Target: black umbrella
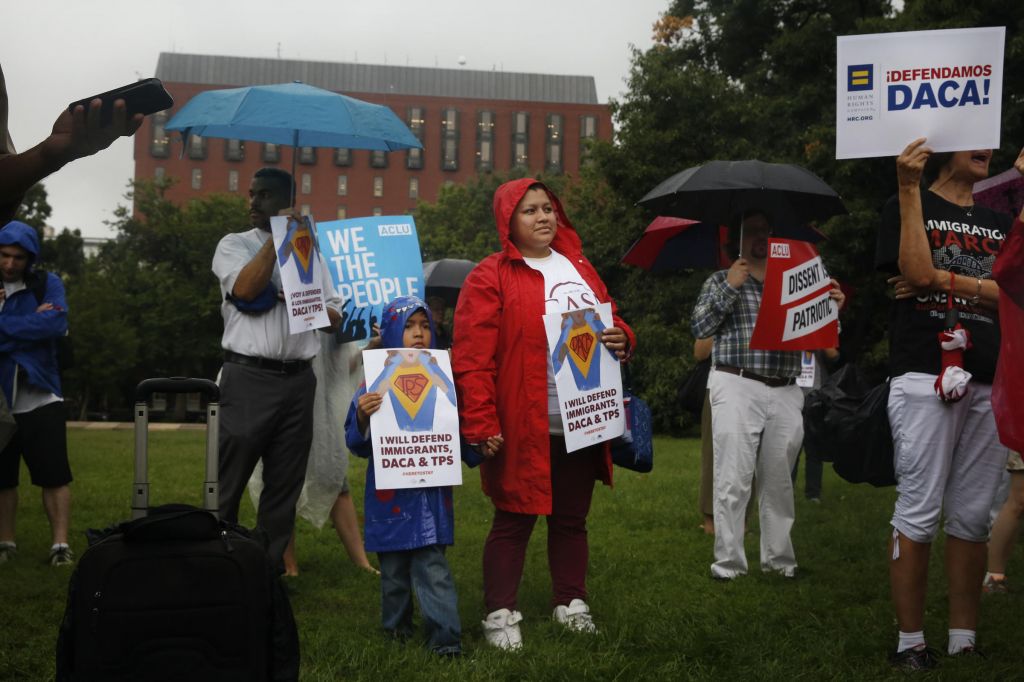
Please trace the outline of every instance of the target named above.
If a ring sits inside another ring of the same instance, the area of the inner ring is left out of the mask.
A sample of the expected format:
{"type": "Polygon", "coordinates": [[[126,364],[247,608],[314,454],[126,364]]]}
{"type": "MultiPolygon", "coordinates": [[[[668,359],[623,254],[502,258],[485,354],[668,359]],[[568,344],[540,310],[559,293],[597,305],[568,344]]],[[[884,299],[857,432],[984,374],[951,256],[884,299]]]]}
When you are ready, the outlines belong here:
{"type": "Polygon", "coordinates": [[[452,308],[456,304],[460,290],[467,275],[476,265],[474,261],[459,259],[443,259],[423,263],[424,279],[424,287],[427,296],[441,296],[452,308]]]}
{"type": "Polygon", "coordinates": [[[676,216],[713,224],[726,224],[745,209],[760,209],[769,214],[774,226],[801,226],[813,221],[821,221],[847,211],[837,193],[815,174],[797,165],[768,163],[755,160],[738,161],[714,161],[682,171],[668,178],[644,196],[638,203],[662,216],[676,216]]]}

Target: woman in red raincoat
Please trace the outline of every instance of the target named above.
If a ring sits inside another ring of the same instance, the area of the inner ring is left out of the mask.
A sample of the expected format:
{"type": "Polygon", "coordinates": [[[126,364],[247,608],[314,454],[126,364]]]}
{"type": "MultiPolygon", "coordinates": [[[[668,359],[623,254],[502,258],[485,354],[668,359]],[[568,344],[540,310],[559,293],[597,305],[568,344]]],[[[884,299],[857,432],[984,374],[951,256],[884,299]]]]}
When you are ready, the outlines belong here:
{"type": "MultiPolygon", "coordinates": [[[[595,480],[611,485],[611,456],[607,443],[566,454],[542,315],[610,302],[616,308],[597,272],[583,255],[581,241],[556,196],[536,180],[525,178],[503,184],[494,195],[494,213],[502,249],[479,263],[464,282],[455,315],[453,366],[459,398],[462,434],[486,457],[481,466],[482,487],[497,509],[484,550],[485,603],[489,613],[483,624],[488,643],[510,650],[521,646],[517,595],[529,540],[537,515],[547,516],[549,568],[552,576],[554,617],[573,631],[595,632],[586,601],[586,576],[588,553],[586,522],[595,480]]],[[[634,334],[615,313],[613,323],[601,333],[601,342],[622,360],[636,347],[634,334]]]]}

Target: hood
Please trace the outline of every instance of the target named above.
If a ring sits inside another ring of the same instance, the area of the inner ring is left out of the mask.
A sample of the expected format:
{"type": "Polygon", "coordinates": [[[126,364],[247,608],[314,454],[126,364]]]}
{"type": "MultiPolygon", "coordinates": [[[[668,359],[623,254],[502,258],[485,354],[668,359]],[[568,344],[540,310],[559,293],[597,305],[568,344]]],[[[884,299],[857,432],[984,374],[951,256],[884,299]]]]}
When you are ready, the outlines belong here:
{"type": "Polygon", "coordinates": [[[522,178],[504,183],[495,192],[493,210],[502,250],[511,257],[522,258],[522,255],[510,239],[510,222],[516,207],[531,186],[539,185],[546,191],[554,207],[557,219],[557,231],[550,246],[563,255],[575,254],[581,251],[582,246],[581,241],[575,229],[569,221],[560,201],[554,193],[545,185],[532,178],[522,178]]]}
{"type": "Polygon", "coordinates": [[[414,296],[403,296],[392,300],[383,310],[381,328],[382,348],[404,348],[403,338],[405,325],[408,319],[418,310],[424,310],[430,326],[431,338],[430,348],[436,349],[436,328],[428,305],[421,298],[414,296]]]}
{"type": "Polygon", "coordinates": [[[26,273],[30,271],[38,256],[40,248],[38,234],[34,228],[20,221],[11,221],[0,230],[0,245],[17,245],[29,252],[29,261],[26,273]]]}

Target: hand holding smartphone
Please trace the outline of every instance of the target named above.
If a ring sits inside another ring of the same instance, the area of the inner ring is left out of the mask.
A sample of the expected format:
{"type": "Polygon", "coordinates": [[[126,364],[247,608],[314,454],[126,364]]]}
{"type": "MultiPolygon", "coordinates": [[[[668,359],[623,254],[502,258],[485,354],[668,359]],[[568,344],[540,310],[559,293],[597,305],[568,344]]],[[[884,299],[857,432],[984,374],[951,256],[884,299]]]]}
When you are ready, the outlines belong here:
{"type": "Polygon", "coordinates": [[[106,127],[112,123],[114,102],[119,99],[125,100],[127,119],[137,114],[148,115],[170,108],[174,104],[173,99],[164,87],[161,81],[156,78],[148,78],[102,93],[85,98],[71,103],[68,108],[71,113],[79,104],[88,110],[91,102],[96,99],[101,99],[100,123],[101,127],[106,127]]]}

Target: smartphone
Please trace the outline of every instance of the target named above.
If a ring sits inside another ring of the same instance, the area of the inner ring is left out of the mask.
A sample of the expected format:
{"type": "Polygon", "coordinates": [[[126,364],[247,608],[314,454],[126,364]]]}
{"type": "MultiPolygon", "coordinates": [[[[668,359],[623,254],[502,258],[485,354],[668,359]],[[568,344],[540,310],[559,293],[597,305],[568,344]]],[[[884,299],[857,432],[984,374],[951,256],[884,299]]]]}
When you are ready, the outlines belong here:
{"type": "Polygon", "coordinates": [[[101,126],[106,126],[111,123],[113,114],[113,105],[116,99],[124,99],[129,119],[136,114],[147,115],[168,109],[174,105],[173,99],[164,87],[161,81],[156,78],[148,78],[102,93],[73,102],[69,106],[69,111],[73,111],[76,106],[81,105],[88,109],[91,101],[98,98],[102,100],[101,113],[101,126]]]}

